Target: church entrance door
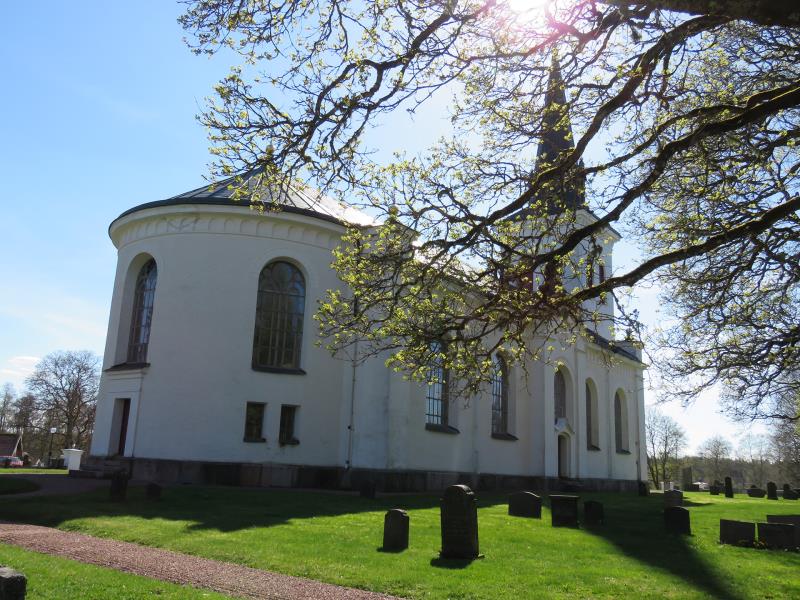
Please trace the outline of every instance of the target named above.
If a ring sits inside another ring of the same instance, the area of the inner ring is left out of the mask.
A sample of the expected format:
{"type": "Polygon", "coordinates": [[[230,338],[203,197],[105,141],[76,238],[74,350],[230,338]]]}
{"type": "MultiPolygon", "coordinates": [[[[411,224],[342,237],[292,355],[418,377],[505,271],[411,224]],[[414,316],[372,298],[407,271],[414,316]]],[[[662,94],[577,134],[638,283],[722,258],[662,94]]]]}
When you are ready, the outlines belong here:
{"type": "Polygon", "coordinates": [[[124,457],[130,409],[130,398],[125,398],[121,400],[121,411],[120,430],[118,442],[117,454],[124,457]]]}
{"type": "Polygon", "coordinates": [[[561,478],[567,478],[570,476],[569,469],[569,437],[563,434],[558,436],[558,476],[561,478]]]}

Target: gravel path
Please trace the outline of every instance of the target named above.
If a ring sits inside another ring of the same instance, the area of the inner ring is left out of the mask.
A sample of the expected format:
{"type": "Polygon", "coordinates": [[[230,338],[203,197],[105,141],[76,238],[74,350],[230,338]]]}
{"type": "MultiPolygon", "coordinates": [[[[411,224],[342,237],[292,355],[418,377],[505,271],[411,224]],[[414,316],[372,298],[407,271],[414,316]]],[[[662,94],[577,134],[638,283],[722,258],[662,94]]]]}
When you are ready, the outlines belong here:
{"type": "Polygon", "coordinates": [[[310,600],[340,599],[347,600],[368,600],[389,599],[393,597],[260,570],[247,567],[114,540],[105,539],[33,525],[0,523],[0,542],[20,546],[29,550],[55,555],[174,583],[208,589],[232,596],[255,599],[310,600]]]}

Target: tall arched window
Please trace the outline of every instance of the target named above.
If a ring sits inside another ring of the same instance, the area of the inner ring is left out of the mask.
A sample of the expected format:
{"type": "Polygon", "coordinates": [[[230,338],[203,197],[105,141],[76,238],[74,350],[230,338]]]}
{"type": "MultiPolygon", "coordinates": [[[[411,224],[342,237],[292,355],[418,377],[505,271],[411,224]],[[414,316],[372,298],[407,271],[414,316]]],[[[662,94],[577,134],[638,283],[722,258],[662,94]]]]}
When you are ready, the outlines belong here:
{"type": "Polygon", "coordinates": [[[150,259],[141,267],[135,284],[130,332],[128,345],[127,358],[127,363],[142,363],[146,362],[150,334],[155,292],[157,281],[157,267],[154,259],[150,259]]]}
{"type": "Polygon", "coordinates": [[[492,368],[491,389],[492,387],[492,433],[497,434],[508,433],[508,372],[506,362],[502,356],[498,354],[494,358],[492,368]]]}
{"type": "Polygon", "coordinates": [[[445,346],[441,341],[432,342],[430,347],[432,356],[428,368],[427,379],[428,383],[426,397],[426,424],[443,426],[448,424],[448,372],[444,365],[444,354],[445,346]]]}
{"type": "Polygon", "coordinates": [[[590,450],[599,450],[599,426],[598,417],[597,398],[590,380],[587,379],[585,388],[586,400],[586,426],[587,448],[590,450]]]}
{"type": "Polygon", "coordinates": [[[275,261],[265,266],[259,277],[252,364],[255,369],[300,369],[305,297],[305,280],[299,269],[290,263],[283,261],[275,261]]]}
{"type": "Polygon", "coordinates": [[[567,388],[565,379],[562,370],[558,369],[555,373],[554,378],[554,389],[555,411],[555,420],[562,418],[566,419],[567,413],[567,388]]]}
{"type": "Polygon", "coordinates": [[[624,453],[629,452],[628,431],[628,421],[626,401],[623,395],[617,390],[614,399],[615,438],[616,451],[624,453]]]}

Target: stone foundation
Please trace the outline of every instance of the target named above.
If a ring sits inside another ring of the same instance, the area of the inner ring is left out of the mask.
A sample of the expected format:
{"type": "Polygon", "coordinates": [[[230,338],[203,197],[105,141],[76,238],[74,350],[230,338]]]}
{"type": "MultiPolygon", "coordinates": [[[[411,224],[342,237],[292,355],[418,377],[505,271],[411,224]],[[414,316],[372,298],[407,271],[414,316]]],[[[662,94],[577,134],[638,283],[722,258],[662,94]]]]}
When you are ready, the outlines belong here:
{"type": "MultiPolygon", "coordinates": [[[[442,471],[351,469],[335,466],[309,466],[266,463],[237,463],[186,461],[143,458],[125,458],[114,461],[130,472],[132,479],[171,484],[197,484],[257,487],[358,490],[365,481],[375,482],[378,491],[383,493],[440,491],[451,485],[464,484],[477,491],[510,490],[530,490],[542,492],[567,492],[578,493],[582,491],[637,492],[636,480],[589,479],[567,480],[550,477],[463,473],[442,471]]],[[[81,468],[92,472],[107,460],[103,457],[88,456],[81,468]]]]}

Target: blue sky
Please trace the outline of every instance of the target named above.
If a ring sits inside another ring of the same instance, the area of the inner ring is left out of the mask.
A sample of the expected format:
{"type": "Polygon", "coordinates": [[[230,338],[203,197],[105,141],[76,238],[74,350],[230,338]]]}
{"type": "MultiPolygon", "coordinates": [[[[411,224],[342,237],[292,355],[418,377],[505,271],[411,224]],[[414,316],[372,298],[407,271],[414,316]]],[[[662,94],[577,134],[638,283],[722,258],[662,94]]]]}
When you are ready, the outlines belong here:
{"type": "MultiPolygon", "coordinates": [[[[182,7],[169,0],[139,0],[132,2],[77,0],[72,2],[0,3],[0,21],[6,24],[0,42],[0,66],[4,83],[0,101],[2,143],[0,147],[0,278],[4,283],[0,297],[0,383],[9,381],[19,389],[35,363],[48,352],[60,349],[88,349],[102,355],[116,260],[115,250],[107,235],[108,224],[123,211],[135,205],[172,196],[202,184],[209,158],[207,136],[194,117],[216,81],[226,74],[232,57],[195,57],[182,42],[183,32],[176,21],[182,7]]],[[[674,405],[663,409],[682,423],[694,447],[717,431],[735,438],[741,429],[718,416],[713,394],[686,411],[674,405]]],[[[378,141],[384,135],[395,144],[414,144],[414,130],[428,130],[437,119],[429,113],[418,115],[412,126],[392,118],[372,137],[378,141]]],[[[658,321],[656,295],[653,291],[641,293],[640,311],[650,326],[658,321]]],[[[622,258],[635,256],[635,249],[623,247],[622,258]]]]}

